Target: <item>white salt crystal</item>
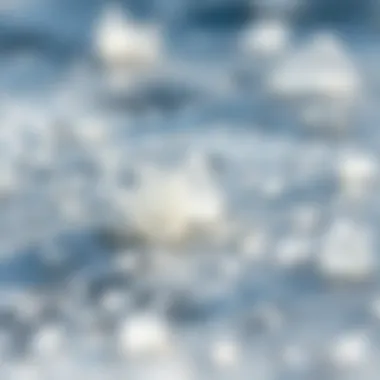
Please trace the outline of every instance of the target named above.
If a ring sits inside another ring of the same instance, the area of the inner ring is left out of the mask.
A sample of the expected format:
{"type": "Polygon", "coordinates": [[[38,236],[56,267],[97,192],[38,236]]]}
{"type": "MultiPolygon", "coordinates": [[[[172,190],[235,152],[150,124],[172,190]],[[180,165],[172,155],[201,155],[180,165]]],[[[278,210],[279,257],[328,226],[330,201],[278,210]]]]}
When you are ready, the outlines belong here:
{"type": "Polygon", "coordinates": [[[289,237],[279,243],[277,249],[277,260],[278,264],[287,267],[291,267],[299,264],[306,261],[310,255],[310,248],[309,243],[305,239],[294,237],[289,237]]]}
{"type": "Polygon", "coordinates": [[[268,238],[263,231],[258,231],[258,232],[250,234],[244,237],[241,243],[241,250],[243,255],[248,258],[255,259],[261,259],[265,255],[268,245],[268,238]]]}
{"type": "Polygon", "coordinates": [[[344,195],[353,198],[359,198],[366,195],[375,183],[378,173],[378,169],[376,159],[370,155],[357,153],[353,153],[349,154],[345,154],[340,157],[338,161],[338,175],[339,177],[341,190],[344,195]]]}
{"type": "Polygon", "coordinates": [[[210,232],[222,222],[225,210],[224,198],[220,189],[213,181],[205,167],[184,167],[179,170],[165,171],[153,168],[144,172],[140,183],[135,192],[130,195],[125,211],[132,217],[131,224],[137,232],[148,240],[155,242],[168,243],[176,243],[181,241],[194,231],[210,232]]]}
{"type": "Polygon", "coordinates": [[[372,273],[375,267],[375,262],[372,237],[370,231],[361,225],[355,223],[351,220],[345,219],[341,219],[334,222],[327,234],[323,243],[321,252],[319,258],[319,268],[323,274],[334,279],[341,280],[361,281],[367,279],[372,273]]]}
{"type": "Polygon", "coordinates": [[[302,370],[306,368],[310,365],[310,358],[304,347],[296,345],[290,345],[286,347],[285,347],[282,353],[282,357],[287,366],[288,366],[292,369],[298,369],[302,370]]]}
{"type": "Polygon", "coordinates": [[[369,339],[365,334],[359,333],[351,333],[341,337],[340,336],[332,346],[331,350],[330,357],[333,363],[337,366],[343,368],[348,368],[359,367],[366,363],[367,358],[368,359],[370,351],[369,343],[369,339]]]}
{"type": "Polygon", "coordinates": [[[359,95],[360,83],[360,76],[345,47],[339,39],[334,34],[320,33],[313,36],[309,42],[302,46],[281,63],[269,79],[269,87],[275,93],[281,95],[294,97],[311,96],[320,96],[338,99],[351,100],[359,95]]]}
{"type": "Polygon", "coordinates": [[[159,28],[153,25],[149,25],[141,24],[128,17],[122,9],[114,5],[105,9],[96,26],[95,35],[95,48],[97,53],[104,63],[110,67],[120,67],[124,69],[131,69],[136,72],[146,69],[155,65],[160,58],[162,53],[162,37],[159,28]]]}
{"type": "Polygon", "coordinates": [[[165,353],[170,347],[170,340],[168,327],[162,319],[157,316],[146,313],[146,314],[132,316],[125,321],[120,330],[120,347],[123,354],[127,355],[138,356],[165,353]]]}
{"type": "Polygon", "coordinates": [[[241,38],[241,47],[244,53],[260,56],[267,56],[276,54],[282,51],[286,48],[289,41],[289,31],[287,26],[284,22],[277,20],[264,20],[254,24],[245,30],[241,38]]]}
{"type": "Polygon", "coordinates": [[[240,353],[239,345],[232,339],[223,339],[225,340],[220,340],[214,343],[211,349],[211,358],[214,363],[219,367],[225,368],[234,366],[238,365],[240,353]]]}
{"type": "Polygon", "coordinates": [[[57,326],[45,326],[39,331],[34,338],[34,348],[38,354],[45,356],[49,355],[53,355],[57,354],[62,347],[63,343],[63,339],[64,339],[62,330],[57,326]]]}

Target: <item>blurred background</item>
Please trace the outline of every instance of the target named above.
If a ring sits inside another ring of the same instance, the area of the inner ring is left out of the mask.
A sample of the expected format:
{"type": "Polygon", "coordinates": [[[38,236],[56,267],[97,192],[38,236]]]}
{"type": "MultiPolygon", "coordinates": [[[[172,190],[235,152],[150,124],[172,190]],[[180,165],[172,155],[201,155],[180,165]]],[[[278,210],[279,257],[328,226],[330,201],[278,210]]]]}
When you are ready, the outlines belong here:
{"type": "Polygon", "coordinates": [[[166,380],[239,379],[281,380],[377,380],[380,375],[379,189],[380,105],[380,1],[369,0],[0,0],[0,378],[6,380],[166,380]]]}

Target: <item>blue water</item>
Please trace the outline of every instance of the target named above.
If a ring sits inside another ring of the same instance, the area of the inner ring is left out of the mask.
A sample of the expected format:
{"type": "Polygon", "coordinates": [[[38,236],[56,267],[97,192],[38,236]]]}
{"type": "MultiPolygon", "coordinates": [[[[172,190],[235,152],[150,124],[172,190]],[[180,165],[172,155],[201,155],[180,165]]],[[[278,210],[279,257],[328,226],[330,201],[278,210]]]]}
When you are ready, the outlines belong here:
{"type": "MultiPolygon", "coordinates": [[[[380,6],[374,1],[305,1],[291,17],[296,41],[305,39],[313,31],[327,29],[337,33],[348,46],[363,75],[368,90],[352,123],[343,136],[303,129],[288,103],[268,98],[260,82],[265,70],[259,63],[240,60],[235,46],[240,32],[254,19],[260,18],[259,9],[250,7],[248,0],[195,1],[191,0],[124,1],[125,5],[137,19],[154,19],[165,27],[170,58],[168,72],[159,79],[123,96],[111,96],[102,86],[92,47],[92,28],[106,1],[94,0],[27,0],[0,10],[0,112],[5,138],[1,154],[4,172],[8,162],[18,179],[11,195],[0,199],[0,359],[1,379],[126,379],[176,378],[214,379],[378,379],[379,320],[371,305],[379,296],[377,235],[374,251],[374,273],[362,283],[333,284],[319,273],[313,260],[289,268],[276,262],[280,243],[289,239],[306,239],[306,250],[311,258],[319,254],[322,238],[336,218],[345,217],[360,222],[376,235],[379,218],[378,188],[356,205],[340,200],[334,164],[338,153],[351,145],[378,158],[379,137],[378,120],[380,6]],[[265,233],[266,243],[259,258],[247,258],[241,253],[242,235],[235,236],[232,242],[217,248],[202,244],[179,249],[174,256],[155,247],[147,248],[134,241],[116,242],[100,227],[109,210],[98,194],[113,194],[102,187],[102,153],[116,152],[121,158],[123,175],[120,181],[133,181],[133,168],[140,162],[179,162],[185,152],[204,148],[230,199],[231,212],[243,220],[248,233],[253,228],[265,233]],[[121,357],[117,344],[119,325],[139,311],[155,313],[167,320],[176,338],[175,349],[164,361],[168,372],[160,376],[157,359],[145,362],[121,357]],[[328,355],[339,336],[364,330],[365,364],[335,368],[328,355]],[[107,143],[85,147],[70,134],[88,116],[108,124],[107,143]],[[238,364],[220,368],[212,360],[212,342],[229,337],[239,349],[238,364]],[[60,354],[36,351],[35,344],[40,329],[52,325],[64,334],[60,354]],[[298,206],[309,206],[321,216],[311,232],[302,233],[292,223],[298,206]],[[54,127],[62,126],[62,136],[47,160],[37,161],[42,136],[54,127]],[[281,194],[270,197],[262,188],[273,177],[281,180],[281,194]],[[286,348],[296,346],[305,357],[300,364],[285,361],[286,348]],[[67,198],[83,208],[83,215],[78,218],[63,206],[67,198]],[[104,308],[102,296],[116,294],[118,301],[116,310],[104,308]],[[33,149],[33,136],[28,136],[28,123],[42,126],[33,149]],[[35,378],[30,371],[32,361],[39,363],[35,378]]],[[[279,12],[284,1],[273,2],[272,12],[279,12]]]]}

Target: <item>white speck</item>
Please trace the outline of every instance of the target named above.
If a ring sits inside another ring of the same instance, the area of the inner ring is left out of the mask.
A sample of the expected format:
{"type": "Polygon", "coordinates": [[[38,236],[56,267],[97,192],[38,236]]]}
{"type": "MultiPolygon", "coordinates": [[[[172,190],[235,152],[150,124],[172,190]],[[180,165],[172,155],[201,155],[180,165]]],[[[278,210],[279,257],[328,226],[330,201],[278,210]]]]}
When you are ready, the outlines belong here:
{"type": "Polygon", "coordinates": [[[338,338],[336,342],[332,346],[331,350],[330,357],[334,365],[342,368],[346,368],[359,367],[365,364],[370,352],[369,342],[369,338],[364,334],[359,332],[357,333],[352,333],[338,338]]]}
{"type": "Polygon", "coordinates": [[[80,121],[78,126],[76,132],[81,140],[87,145],[96,146],[100,146],[104,144],[108,141],[109,129],[111,128],[97,118],[88,117],[80,121]]]}
{"type": "Polygon", "coordinates": [[[240,352],[238,344],[233,340],[227,339],[225,340],[221,340],[214,343],[211,349],[211,357],[213,362],[219,367],[223,368],[236,366],[239,361],[240,352]]]}
{"type": "Polygon", "coordinates": [[[304,205],[297,208],[294,212],[292,216],[293,226],[295,231],[300,233],[302,232],[309,233],[315,230],[319,221],[319,216],[320,218],[319,212],[317,208],[311,205],[304,205]]]}
{"type": "Polygon", "coordinates": [[[162,37],[159,28],[153,25],[147,25],[141,24],[130,18],[128,18],[121,8],[114,6],[109,6],[104,12],[96,25],[95,36],[95,46],[96,52],[103,61],[109,68],[138,73],[144,70],[148,70],[160,60],[162,52],[162,37]]]}
{"type": "Polygon", "coordinates": [[[248,54],[251,54],[261,56],[267,56],[277,54],[285,49],[289,41],[289,30],[287,26],[284,22],[277,20],[265,20],[254,24],[243,32],[241,39],[242,50],[248,54]]]}
{"type": "Polygon", "coordinates": [[[378,169],[375,158],[369,155],[355,153],[350,154],[343,154],[338,161],[338,172],[342,193],[346,196],[352,198],[359,198],[364,196],[372,189],[377,177],[378,169]]]}
{"type": "Polygon", "coordinates": [[[160,358],[157,360],[152,360],[146,365],[138,367],[131,377],[135,379],[154,380],[190,380],[196,378],[192,370],[191,366],[185,358],[179,355],[172,356],[168,356],[170,357],[160,358]]]}
{"type": "Polygon", "coordinates": [[[120,341],[122,353],[126,355],[138,356],[151,354],[155,355],[166,352],[170,347],[170,340],[168,327],[160,317],[148,314],[144,314],[142,315],[134,315],[127,319],[121,328],[120,335],[120,341]]]}
{"type": "Polygon", "coordinates": [[[264,232],[256,232],[244,237],[241,244],[241,250],[244,256],[248,258],[257,259],[261,259],[265,255],[268,245],[268,238],[264,232]]]}
{"type": "Polygon", "coordinates": [[[109,291],[102,296],[101,303],[102,307],[107,311],[113,313],[118,312],[122,310],[124,305],[125,305],[126,299],[125,295],[123,294],[119,291],[109,291]]]}
{"type": "Polygon", "coordinates": [[[302,370],[309,366],[309,363],[310,359],[307,352],[306,352],[304,347],[298,346],[288,346],[283,349],[282,355],[283,359],[287,366],[288,366],[293,369],[300,370],[302,370]]]}
{"type": "Polygon", "coordinates": [[[63,337],[62,330],[57,326],[46,326],[38,332],[34,338],[34,347],[36,351],[39,355],[45,356],[54,355],[58,353],[62,347],[63,341],[63,337]]]}
{"type": "Polygon", "coordinates": [[[168,244],[181,242],[195,232],[205,233],[209,235],[215,231],[223,224],[225,209],[224,198],[220,189],[213,181],[205,167],[185,167],[178,170],[170,171],[165,171],[153,168],[145,171],[142,175],[141,182],[134,192],[130,195],[127,205],[119,210],[125,210],[127,215],[131,217],[131,223],[136,232],[148,241],[168,244]]]}
{"type": "Polygon", "coordinates": [[[278,176],[267,179],[263,182],[262,187],[263,194],[268,198],[272,199],[281,196],[285,189],[285,186],[284,179],[279,176],[278,176]]]}
{"type": "Polygon", "coordinates": [[[369,230],[351,220],[345,219],[341,219],[334,222],[327,234],[324,241],[319,259],[319,266],[323,274],[333,279],[342,280],[361,281],[366,279],[372,274],[376,264],[374,256],[372,236],[369,230]]]}
{"type": "Polygon", "coordinates": [[[306,261],[310,255],[310,249],[308,241],[304,239],[292,237],[290,237],[282,241],[278,244],[277,253],[277,260],[278,264],[287,267],[291,267],[299,264],[306,261]]]}
{"type": "Polygon", "coordinates": [[[358,72],[343,44],[334,34],[320,33],[313,36],[309,42],[297,50],[276,69],[270,78],[269,83],[270,88],[277,94],[288,96],[319,96],[352,101],[351,100],[359,95],[360,81],[360,77],[358,72]]]}

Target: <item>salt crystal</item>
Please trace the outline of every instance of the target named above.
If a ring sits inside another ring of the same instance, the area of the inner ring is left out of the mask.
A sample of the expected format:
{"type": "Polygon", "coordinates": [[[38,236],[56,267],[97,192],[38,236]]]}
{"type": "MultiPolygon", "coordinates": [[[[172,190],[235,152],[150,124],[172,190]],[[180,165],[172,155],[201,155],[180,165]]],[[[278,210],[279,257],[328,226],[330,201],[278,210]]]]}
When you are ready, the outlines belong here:
{"type": "Polygon", "coordinates": [[[256,259],[260,259],[265,255],[268,244],[268,240],[266,234],[263,232],[258,232],[245,236],[242,241],[241,250],[245,257],[256,259]]]}
{"type": "Polygon", "coordinates": [[[277,251],[277,263],[285,267],[291,267],[299,264],[306,261],[309,257],[310,252],[309,251],[310,248],[308,242],[301,238],[289,237],[279,243],[277,251]]]}
{"type": "Polygon", "coordinates": [[[334,279],[360,281],[367,279],[373,273],[375,262],[372,237],[369,230],[361,225],[357,224],[350,220],[342,219],[334,222],[327,234],[324,241],[319,259],[319,267],[323,274],[334,279]]]}
{"type": "Polygon", "coordinates": [[[121,8],[114,6],[109,6],[103,13],[96,26],[95,35],[95,48],[97,53],[106,65],[119,67],[137,72],[152,66],[160,59],[162,48],[162,38],[159,29],[152,25],[142,25],[127,17],[121,8]]]}
{"type": "Polygon", "coordinates": [[[355,153],[345,154],[338,160],[338,172],[342,193],[351,198],[359,198],[365,195],[375,183],[377,176],[378,168],[374,157],[365,154],[355,153]]]}
{"type": "Polygon", "coordinates": [[[369,338],[365,334],[359,333],[352,333],[338,338],[336,342],[332,346],[331,350],[330,357],[333,363],[339,367],[346,368],[358,367],[364,364],[368,358],[369,354],[369,338]]]}
{"type": "Polygon", "coordinates": [[[194,169],[185,167],[177,171],[165,171],[153,168],[143,173],[141,182],[135,191],[131,194],[124,211],[132,217],[131,223],[138,233],[149,241],[160,243],[178,243],[190,235],[194,230],[204,232],[213,232],[217,226],[222,225],[225,211],[224,198],[220,189],[213,181],[209,173],[203,168],[194,169]]]}
{"type": "Polygon", "coordinates": [[[310,41],[298,49],[275,70],[269,80],[269,86],[273,92],[280,95],[301,97],[304,96],[319,96],[350,100],[358,96],[360,87],[360,76],[345,47],[339,39],[334,34],[320,33],[312,37],[310,41]]]}
{"type": "Polygon", "coordinates": [[[271,20],[269,21],[262,21],[251,26],[243,33],[241,42],[243,51],[249,54],[252,54],[260,56],[267,56],[276,54],[284,50],[288,44],[289,36],[289,31],[285,23],[277,20],[271,20]]]}
{"type": "Polygon", "coordinates": [[[34,347],[38,354],[45,356],[46,355],[52,355],[57,354],[62,346],[63,341],[63,337],[62,330],[57,326],[45,326],[37,333],[34,339],[34,347]]]}
{"type": "Polygon", "coordinates": [[[308,367],[310,358],[309,357],[304,347],[298,346],[288,346],[283,349],[282,356],[284,361],[290,368],[295,369],[304,369],[308,367]]]}
{"type": "Polygon", "coordinates": [[[134,315],[127,319],[121,328],[120,335],[120,341],[122,353],[126,355],[139,356],[153,354],[159,354],[167,351],[170,345],[170,340],[168,328],[162,319],[157,316],[146,314],[134,315]]]}
{"type": "Polygon", "coordinates": [[[227,340],[222,340],[215,342],[211,349],[211,357],[214,363],[219,367],[225,368],[234,366],[238,364],[239,358],[239,346],[235,341],[230,339],[225,339],[227,340]]]}

